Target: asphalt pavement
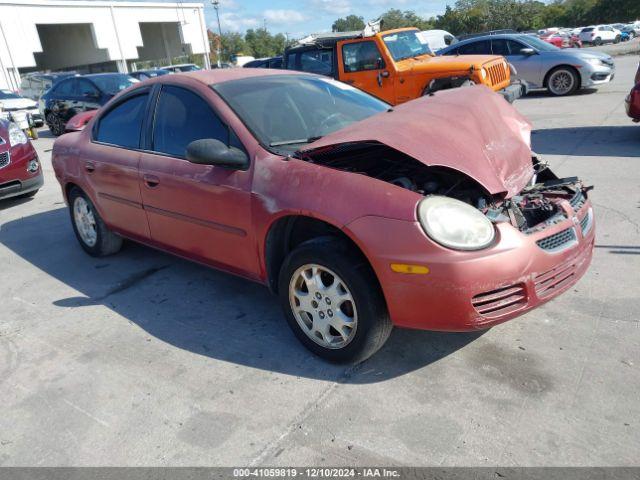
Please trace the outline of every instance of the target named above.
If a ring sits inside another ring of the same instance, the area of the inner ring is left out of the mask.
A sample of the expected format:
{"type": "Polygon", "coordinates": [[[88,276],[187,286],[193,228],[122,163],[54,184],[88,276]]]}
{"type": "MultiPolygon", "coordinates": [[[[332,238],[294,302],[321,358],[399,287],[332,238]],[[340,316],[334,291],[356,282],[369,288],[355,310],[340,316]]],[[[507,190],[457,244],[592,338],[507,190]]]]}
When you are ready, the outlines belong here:
{"type": "Polygon", "coordinates": [[[88,257],[77,244],[49,159],[53,141],[45,135],[35,143],[45,167],[46,185],[34,199],[0,202],[0,281],[2,288],[0,319],[0,466],[27,466],[406,465],[453,466],[637,466],[640,441],[640,129],[625,116],[623,100],[630,89],[637,58],[618,57],[618,74],[612,84],[567,98],[553,98],[538,92],[515,104],[534,124],[533,146],[561,176],[577,175],[596,187],[592,192],[597,224],[596,251],[591,269],[573,289],[541,308],[484,333],[454,334],[396,330],[383,350],[359,367],[332,366],[310,355],[290,333],[276,301],[265,287],[131,243],[117,256],[99,259],[88,257]]]}

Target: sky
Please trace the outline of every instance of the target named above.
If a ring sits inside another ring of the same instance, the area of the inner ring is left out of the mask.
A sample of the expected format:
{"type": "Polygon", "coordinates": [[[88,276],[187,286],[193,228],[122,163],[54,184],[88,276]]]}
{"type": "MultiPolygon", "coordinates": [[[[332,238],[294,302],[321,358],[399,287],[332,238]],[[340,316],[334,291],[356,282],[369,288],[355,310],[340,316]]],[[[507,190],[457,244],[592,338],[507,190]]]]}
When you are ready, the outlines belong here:
{"type": "MultiPolygon", "coordinates": [[[[453,4],[456,0],[269,0],[219,0],[220,23],[223,31],[243,32],[250,28],[258,28],[264,26],[265,22],[268,30],[273,33],[286,33],[292,38],[298,38],[314,32],[329,31],[334,20],[352,14],[362,16],[366,21],[374,19],[390,8],[415,11],[420,16],[429,17],[443,13],[447,4],[453,4]]],[[[218,30],[214,11],[210,0],[204,1],[207,24],[213,31],[218,30]]]]}

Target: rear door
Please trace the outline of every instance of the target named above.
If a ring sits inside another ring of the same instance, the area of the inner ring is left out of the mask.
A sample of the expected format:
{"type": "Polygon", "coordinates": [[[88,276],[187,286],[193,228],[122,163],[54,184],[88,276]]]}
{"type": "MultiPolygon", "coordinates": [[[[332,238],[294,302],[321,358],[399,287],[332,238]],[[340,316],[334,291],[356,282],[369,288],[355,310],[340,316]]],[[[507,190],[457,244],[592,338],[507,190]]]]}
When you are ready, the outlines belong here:
{"type": "Polygon", "coordinates": [[[224,123],[204,94],[183,86],[166,85],[158,86],[153,124],[148,132],[147,151],[142,153],[140,166],[142,198],[149,222],[152,241],[160,246],[193,259],[224,268],[249,277],[257,277],[254,246],[251,234],[251,214],[250,171],[232,170],[214,166],[193,164],[186,160],[185,155],[187,145],[197,139],[216,139],[241,149],[245,149],[230,127],[224,123]]]}
{"type": "Polygon", "coordinates": [[[139,167],[141,134],[147,113],[150,94],[150,88],[142,88],[130,93],[109,107],[98,119],[92,130],[92,141],[89,146],[90,151],[82,156],[80,167],[84,169],[89,191],[93,193],[102,217],[111,227],[130,236],[143,240],[148,240],[150,236],[146,215],[143,209],[139,180],[139,167]]]}
{"type": "Polygon", "coordinates": [[[385,58],[374,40],[356,40],[338,43],[338,58],[339,80],[349,84],[389,103],[396,103],[396,98],[394,84],[395,77],[393,68],[388,68],[389,60],[385,58]]]}

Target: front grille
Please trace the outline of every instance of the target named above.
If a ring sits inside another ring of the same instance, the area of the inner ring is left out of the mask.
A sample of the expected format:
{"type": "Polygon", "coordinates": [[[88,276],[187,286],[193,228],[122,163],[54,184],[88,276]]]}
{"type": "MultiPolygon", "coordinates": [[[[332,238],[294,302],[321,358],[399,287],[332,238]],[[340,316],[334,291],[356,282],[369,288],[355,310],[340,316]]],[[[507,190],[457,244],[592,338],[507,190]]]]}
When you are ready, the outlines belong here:
{"type": "Polygon", "coordinates": [[[593,218],[593,214],[591,209],[589,209],[589,210],[585,216],[584,216],[580,222],[580,224],[583,236],[586,236],[587,234],[591,229],[593,222],[592,223],[593,218]]]}
{"type": "Polygon", "coordinates": [[[518,310],[527,305],[527,298],[523,284],[517,284],[480,294],[473,297],[472,303],[476,311],[483,316],[488,317],[495,317],[507,314],[518,310]]]}
{"type": "Polygon", "coordinates": [[[6,167],[10,163],[10,159],[9,152],[1,152],[0,155],[0,168],[6,167]]]}
{"type": "Polygon", "coordinates": [[[578,211],[582,208],[586,202],[586,198],[582,192],[582,191],[578,190],[572,198],[571,197],[570,203],[573,210],[577,212],[578,211]]]}
{"type": "Polygon", "coordinates": [[[491,65],[486,69],[488,73],[491,80],[491,85],[497,85],[502,83],[506,81],[508,77],[505,67],[505,65],[502,61],[491,65]]]}
{"type": "Polygon", "coordinates": [[[553,294],[560,289],[566,286],[572,282],[576,273],[576,266],[575,262],[570,262],[560,266],[534,277],[534,282],[536,294],[539,298],[543,298],[553,294]]]}
{"type": "Polygon", "coordinates": [[[548,252],[557,252],[563,250],[578,242],[574,229],[572,227],[537,241],[537,245],[544,250],[548,252]]]}

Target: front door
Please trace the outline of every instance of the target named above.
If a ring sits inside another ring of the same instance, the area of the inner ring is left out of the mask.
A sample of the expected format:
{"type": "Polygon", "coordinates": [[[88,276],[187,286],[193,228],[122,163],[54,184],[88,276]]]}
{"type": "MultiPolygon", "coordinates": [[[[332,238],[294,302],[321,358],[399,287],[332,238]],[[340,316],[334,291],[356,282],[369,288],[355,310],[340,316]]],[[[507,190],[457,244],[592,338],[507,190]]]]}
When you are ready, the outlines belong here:
{"type": "Polygon", "coordinates": [[[186,145],[197,139],[216,139],[238,148],[243,147],[231,129],[223,123],[205,98],[192,90],[172,85],[163,85],[157,100],[151,137],[148,141],[148,152],[142,152],[140,167],[142,198],[149,223],[152,240],[164,248],[200,261],[227,269],[246,276],[255,277],[255,249],[251,234],[251,216],[250,171],[241,171],[206,165],[193,164],[185,159],[186,145]]]}
{"type": "Polygon", "coordinates": [[[340,71],[340,80],[366,92],[386,102],[394,104],[396,99],[394,84],[393,69],[387,68],[387,63],[381,53],[375,41],[371,40],[364,41],[356,40],[342,43],[338,45],[338,67],[340,71]]]}

